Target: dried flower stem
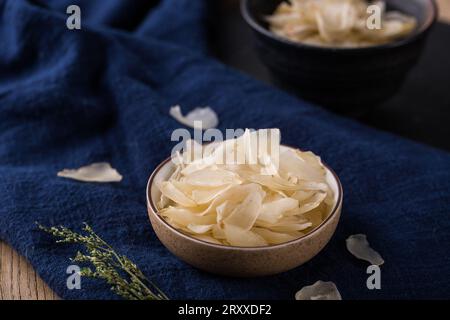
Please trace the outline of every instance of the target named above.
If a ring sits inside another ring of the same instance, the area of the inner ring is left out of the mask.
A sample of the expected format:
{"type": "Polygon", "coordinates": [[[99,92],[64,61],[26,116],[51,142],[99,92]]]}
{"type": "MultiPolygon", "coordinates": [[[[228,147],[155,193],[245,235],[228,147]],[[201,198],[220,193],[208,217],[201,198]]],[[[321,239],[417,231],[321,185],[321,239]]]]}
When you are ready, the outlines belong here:
{"type": "Polygon", "coordinates": [[[38,224],[38,228],[60,239],[55,243],[70,243],[79,244],[85,246],[85,254],[79,251],[71,261],[90,264],[95,268],[95,272],[89,267],[85,267],[81,269],[81,275],[87,277],[102,279],[111,285],[111,290],[125,299],[134,300],[168,300],[168,298],[155,284],[148,280],[139,268],[129,259],[125,256],[117,254],[113,248],[93,231],[91,227],[85,223],[83,230],[86,234],[77,233],[63,226],[48,228],[38,224]]]}

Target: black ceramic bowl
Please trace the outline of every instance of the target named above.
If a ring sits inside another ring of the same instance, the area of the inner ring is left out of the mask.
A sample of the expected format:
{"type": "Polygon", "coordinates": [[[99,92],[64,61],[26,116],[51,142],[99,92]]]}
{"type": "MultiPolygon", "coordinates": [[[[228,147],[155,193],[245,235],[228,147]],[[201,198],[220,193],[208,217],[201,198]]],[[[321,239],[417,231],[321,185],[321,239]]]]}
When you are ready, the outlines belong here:
{"type": "Polygon", "coordinates": [[[374,106],[386,100],[395,94],[401,86],[409,70],[416,64],[424,46],[424,43],[430,29],[437,19],[437,6],[434,0],[386,0],[389,10],[394,9],[416,17],[418,21],[418,27],[411,35],[401,40],[382,45],[360,48],[336,48],[320,47],[293,42],[276,35],[269,30],[265,17],[273,13],[276,8],[283,0],[241,0],[241,11],[244,18],[253,30],[255,34],[257,50],[263,62],[270,70],[274,80],[285,88],[298,94],[302,97],[326,107],[340,111],[352,111],[374,106]]]}

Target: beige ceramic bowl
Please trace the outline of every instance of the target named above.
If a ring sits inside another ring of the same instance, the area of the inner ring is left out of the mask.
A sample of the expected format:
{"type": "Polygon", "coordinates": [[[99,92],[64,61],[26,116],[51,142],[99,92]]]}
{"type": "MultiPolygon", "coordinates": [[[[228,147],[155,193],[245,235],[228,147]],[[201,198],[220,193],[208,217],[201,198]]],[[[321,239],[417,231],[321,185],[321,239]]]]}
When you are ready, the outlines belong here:
{"type": "Polygon", "coordinates": [[[193,266],[206,271],[222,275],[242,277],[249,277],[271,275],[290,270],[303,264],[308,261],[321,251],[328,242],[334,233],[340,217],[342,205],[343,193],[341,184],[336,174],[326,165],[328,182],[335,194],[335,204],[328,216],[320,225],[304,237],[288,242],[276,245],[261,247],[236,247],[214,244],[193,238],[177,230],[166,222],[163,218],[158,215],[156,204],[160,196],[160,192],[156,185],[160,181],[166,181],[175,168],[169,158],[162,162],[151,175],[147,187],[147,204],[149,217],[154,230],[159,239],[169,251],[182,260],[193,266]]]}

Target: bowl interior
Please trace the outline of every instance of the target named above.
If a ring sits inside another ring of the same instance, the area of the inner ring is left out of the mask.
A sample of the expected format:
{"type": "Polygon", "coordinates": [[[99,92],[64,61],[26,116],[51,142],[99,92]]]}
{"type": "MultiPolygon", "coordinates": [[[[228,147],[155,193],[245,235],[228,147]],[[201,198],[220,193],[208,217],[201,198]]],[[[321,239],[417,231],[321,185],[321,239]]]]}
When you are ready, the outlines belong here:
{"type": "MultiPolygon", "coordinates": [[[[396,10],[415,17],[418,21],[418,26],[415,31],[406,38],[409,38],[422,32],[430,27],[437,17],[437,7],[434,0],[385,0],[387,5],[387,10],[396,10]]],[[[265,19],[265,17],[272,14],[280,3],[287,0],[243,0],[242,9],[247,22],[254,28],[261,32],[268,33],[279,39],[279,37],[274,35],[270,32],[268,23],[265,19]]]]}
{"type": "MultiPolygon", "coordinates": [[[[175,170],[175,166],[169,158],[162,163],[155,171],[150,179],[148,188],[150,205],[158,218],[175,231],[179,232],[156,213],[159,211],[156,205],[158,203],[161,196],[161,192],[157,186],[158,183],[167,180],[175,170]]],[[[325,164],[324,164],[326,171],[326,179],[334,194],[334,205],[330,209],[326,217],[322,223],[309,233],[300,239],[304,238],[316,230],[321,228],[337,210],[342,199],[342,187],[335,173],[325,164]]],[[[280,153],[288,149],[294,149],[294,148],[282,145],[280,148],[280,153]]],[[[203,241],[192,238],[194,240],[204,242],[203,241]]],[[[279,245],[268,246],[273,247],[279,245]]],[[[256,247],[259,248],[266,248],[264,247],[256,247]]],[[[292,241],[297,241],[297,239],[292,241]]],[[[204,243],[211,244],[206,242],[204,243]]],[[[282,245],[285,243],[279,244],[282,245]]],[[[186,236],[190,237],[182,233],[186,236]]]]}

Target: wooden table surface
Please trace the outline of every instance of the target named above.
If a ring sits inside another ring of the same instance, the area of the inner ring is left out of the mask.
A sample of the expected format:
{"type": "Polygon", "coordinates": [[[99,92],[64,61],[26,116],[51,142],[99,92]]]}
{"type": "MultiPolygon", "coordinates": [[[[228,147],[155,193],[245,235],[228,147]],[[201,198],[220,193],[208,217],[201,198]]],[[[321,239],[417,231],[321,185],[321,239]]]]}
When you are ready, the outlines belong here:
{"type": "MultiPolygon", "coordinates": [[[[27,300],[53,300],[58,299],[57,295],[46,285],[34,271],[26,259],[18,254],[9,246],[3,242],[0,241],[0,300],[18,300],[22,299],[27,300]]],[[[441,19],[450,23],[450,0],[437,0],[440,6],[441,19]]]]}

